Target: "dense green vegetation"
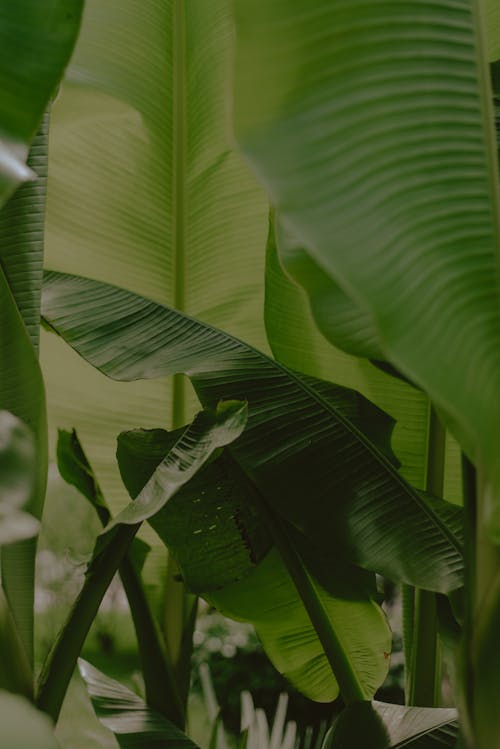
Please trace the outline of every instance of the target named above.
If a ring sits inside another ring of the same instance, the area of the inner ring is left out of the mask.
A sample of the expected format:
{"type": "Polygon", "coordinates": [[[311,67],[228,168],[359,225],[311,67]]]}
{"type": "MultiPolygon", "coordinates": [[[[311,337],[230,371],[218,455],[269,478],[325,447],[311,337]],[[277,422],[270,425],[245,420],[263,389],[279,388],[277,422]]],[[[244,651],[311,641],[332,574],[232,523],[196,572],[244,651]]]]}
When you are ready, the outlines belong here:
{"type": "Polygon", "coordinates": [[[45,749],[72,744],[71,725],[86,724],[91,705],[104,728],[83,739],[101,747],[186,747],[271,749],[320,748],[500,748],[498,631],[500,612],[500,208],[497,136],[500,82],[500,13],[494,0],[368,0],[285,0],[49,0],[0,1],[0,746],[45,749]],[[198,670],[209,722],[204,739],[193,730],[193,642],[200,603],[254,629],[271,663],[299,694],[325,707],[315,728],[286,722],[286,697],[280,697],[272,724],[243,691],[241,736],[218,704],[207,669],[198,670]],[[390,700],[391,633],[382,590],[401,590],[405,704],[390,700]],[[120,608],[128,655],[124,660],[97,625],[110,589],[123,591],[129,606],[120,608]],[[58,563],[71,536],[81,557],[41,603],[43,571],[58,563]]]}

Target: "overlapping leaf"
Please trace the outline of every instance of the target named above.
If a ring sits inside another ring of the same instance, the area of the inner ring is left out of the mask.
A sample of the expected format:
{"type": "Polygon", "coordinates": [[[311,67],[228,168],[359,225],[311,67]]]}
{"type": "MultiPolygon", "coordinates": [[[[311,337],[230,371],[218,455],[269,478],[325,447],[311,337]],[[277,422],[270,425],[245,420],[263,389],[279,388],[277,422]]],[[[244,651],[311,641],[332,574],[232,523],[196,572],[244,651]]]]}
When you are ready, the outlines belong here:
{"type": "Polygon", "coordinates": [[[377,702],[370,703],[360,703],[348,707],[340,716],[324,742],[323,749],[352,749],[359,746],[368,746],[372,749],[400,749],[407,747],[414,749],[455,749],[459,735],[459,730],[456,710],[441,708],[416,708],[377,702]]]}
{"type": "MultiPolygon", "coordinates": [[[[490,90],[485,56],[482,52],[477,3],[466,0],[421,4],[418,0],[395,5],[379,0],[359,7],[343,0],[318,2],[304,10],[303,3],[261,0],[250,8],[243,0],[236,0],[237,39],[235,124],[239,142],[269,191],[285,226],[293,230],[320,268],[373,319],[386,357],[421,387],[448,417],[455,433],[473,457],[485,465],[492,481],[500,486],[497,446],[500,439],[500,326],[498,252],[498,189],[496,145],[491,136],[490,90]]],[[[494,503],[490,523],[493,533],[498,522],[494,503]]]]}
{"type": "MultiPolygon", "coordinates": [[[[255,624],[267,653],[278,669],[291,679],[298,689],[313,699],[328,702],[338,696],[338,687],[319,637],[291,577],[276,549],[262,560],[273,542],[273,527],[266,523],[266,514],[257,514],[262,498],[255,497],[256,489],[235,467],[230,455],[226,453],[203,470],[150,522],[177,559],[186,584],[209,600],[229,616],[255,624]]],[[[344,565],[332,554],[323,557],[304,543],[300,534],[287,535],[297,557],[318,583],[313,589],[320,605],[325,608],[332,628],[367,698],[372,696],[387,674],[391,637],[385,616],[373,599],[375,581],[369,573],[344,565]]],[[[122,476],[131,496],[136,496],[175,437],[158,430],[147,432],[137,430],[120,436],[118,443],[118,459],[122,476]]],[[[347,410],[352,407],[350,391],[346,391],[347,410]]]]}
{"type": "Polygon", "coordinates": [[[18,184],[36,177],[26,164],[28,149],[39,125],[46,107],[55,91],[71,53],[77,36],[83,4],[83,0],[54,0],[42,6],[37,0],[23,0],[22,2],[4,3],[0,11],[0,87],[2,94],[0,105],[0,207],[18,184]]]}
{"type": "Polygon", "coordinates": [[[43,313],[46,323],[92,364],[109,376],[119,380],[159,377],[168,373],[185,372],[190,377],[203,404],[210,406],[222,399],[246,399],[249,405],[248,426],[232,453],[274,508],[309,535],[330,548],[332,544],[353,562],[396,578],[436,590],[448,591],[461,585],[462,557],[460,541],[427,500],[406,484],[388,458],[336,407],[336,396],[327,398],[304,379],[244,343],[202,323],[116,287],[65,274],[49,273],[45,284],[43,313]]]}
{"type": "MultiPolygon", "coordinates": [[[[329,702],[338,696],[338,688],[320,640],[308,616],[307,612],[277,551],[273,550],[246,578],[208,596],[208,600],[224,614],[232,618],[249,622],[254,625],[266,651],[276,668],[288,678],[303,694],[317,701],[329,702]]],[[[391,647],[391,635],[383,611],[373,601],[365,578],[361,571],[337,569],[330,561],[322,571],[329,574],[330,584],[328,593],[313,577],[315,590],[330,620],[333,629],[368,700],[373,695],[387,674],[391,647]]]]}
{"type": "Polygon", "coordinates": [[[79,659],[79,669],[88,689],[96,715],[107,728],[114,733],[120,747],[126,749],[199,749],[192,741],[162,715],[150,709],[140,697],[116,681],[107,677],[84,660],[79,659]]]}
{"type": "MultiPolygon", "coordinates": [[[[50,160],[46,239],[47,267],[82,274],[121,285],[199,317],[258,345],[266,346],[262,317],[264,248],[267,219],[267,202],[240,155],[234,151],[227,106],[233,38],[230,1],[180,0],[87,0],[81,31],[75,53],[51,115],[50,160]]],[[[114,459],[115,438],[118,433],[135,426],[179,428],[195,414],[196,401],[182,377],[175,381],[138,382],[127,387],[108,381],[84,365],[53,337],[43,337],[42,360],[47,386],[51,435],[59,428],[77,429],[113,513],[122,508],[125,497],[114,459]]]]}

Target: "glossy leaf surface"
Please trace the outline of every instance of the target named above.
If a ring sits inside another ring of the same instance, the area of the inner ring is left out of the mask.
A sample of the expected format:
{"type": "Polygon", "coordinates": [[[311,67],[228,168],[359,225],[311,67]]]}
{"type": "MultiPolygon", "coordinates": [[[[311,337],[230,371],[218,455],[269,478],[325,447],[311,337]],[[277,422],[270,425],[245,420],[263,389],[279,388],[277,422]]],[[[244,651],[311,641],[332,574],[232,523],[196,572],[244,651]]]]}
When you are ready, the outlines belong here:
{"type": "Polygon", "coordinates": [[[85,358],[110,377],[123,380],[158,377],[168,373],[183,372],[189,375],[204,406],[212,406],[221,399],[247,399],[249,406],[249,425],[232,452],[274,508],[320,543],[336,546],[339,554],[346,554],[351,561],[394,578],[438,590],[450,590],[461,585],[462,554],[460,541],[427,500],[404,483],[389,459],[336,407],[335,398],[327,398],[301,377],[243,343],[211,327],[116,287],[62,274],[49,273],[45,285],[43,315],[47,323],[85,358]],[[318,489],[311,495],[309,476],[315,475],[318,489]]]}

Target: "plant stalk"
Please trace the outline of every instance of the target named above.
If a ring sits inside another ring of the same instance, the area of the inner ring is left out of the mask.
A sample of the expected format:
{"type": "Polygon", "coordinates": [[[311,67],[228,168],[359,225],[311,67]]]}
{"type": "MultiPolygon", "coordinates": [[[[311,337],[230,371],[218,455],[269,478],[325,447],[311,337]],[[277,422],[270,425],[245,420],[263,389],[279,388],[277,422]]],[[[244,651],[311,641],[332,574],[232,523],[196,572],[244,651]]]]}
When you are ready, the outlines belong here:
{"type": "Polygon", "coordinates": [[[73,605],[66,622],[59,634],[40,675],[36,703],[39,708],[45,712],[56,722],[78,658],[90,628],[94,620],[104,596],[115,574],[140,526],[140,524],[118,526],[112,538],[102,552],[93,559],[87,571],[83,587],[73,605]]]}
{"type": "MultiPolygon", "coordinates": [[[[411,652],[409,659],[409,676],[407,682],[408,687],[406,698],[407,704],[422,707],[436,707],[440,704],[441,676],[436,599],[435,593],[415,588],[414,595],[414,611],[411,652]]],[[[443,497],[446,432],[431,403],[429,407],[429,421],[425,491],[437,497],[443,497]]]]}

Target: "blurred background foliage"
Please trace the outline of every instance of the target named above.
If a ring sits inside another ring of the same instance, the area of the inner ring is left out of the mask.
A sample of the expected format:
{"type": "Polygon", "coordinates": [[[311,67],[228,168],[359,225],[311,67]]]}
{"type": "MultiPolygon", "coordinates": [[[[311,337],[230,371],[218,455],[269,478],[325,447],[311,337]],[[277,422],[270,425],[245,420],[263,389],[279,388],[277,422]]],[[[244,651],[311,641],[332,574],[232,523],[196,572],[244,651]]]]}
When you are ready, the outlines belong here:
{"type": "MultiPolygon", "coordinates": [[[[209,749],[210,724],[199,672],[200,664],[208,664],[223,722],[230,737],[238,735],[241,718],[241,692],[250,691],[256,707],[265,710],[268,721],[272,722],[280,692],[289,694],[287,719],[297,721],[298,733],[304,735],[308,726],[318,727],[324,719],[330,720],[337,710],[338,705],[312,702],[296,691],[273,666],[263,651],[252,626],[227,619],[201,600],[194,638],[193,666],[188,725],[189,734],[204,749],[209,749]]],[[[85,569],[96,536],[100,529],[95,513],[84,498],[60,478],[54,464],[49,473],[49,488],[37,560],[36,606],[37,610],[36,653],[38,664],[51,646],[82,583],[85,569]],[[71,517],[72,523],[61,522],[67,516],[71,517]]],[[[105,673],[140,693],[142,689],[140,667],[134,630],[127,602],[120,581],[116,577],[106,596],[85,645],[82,656],[105,673]]],[[[57,728],[57,735],[63,749],[114,749],[118,746],[113,735],[97,721],[79,676],[75,673],[57,728]]],[[[394,634],[394,644],[389,675],[376,697],[383,700],[404,704],[403,685],[404,681],[399,596],[398,588],[380,579],[380,587],[394,634]]],[[[159,590],[149,589],[151,601],[160,600],[159,590]]]]}

